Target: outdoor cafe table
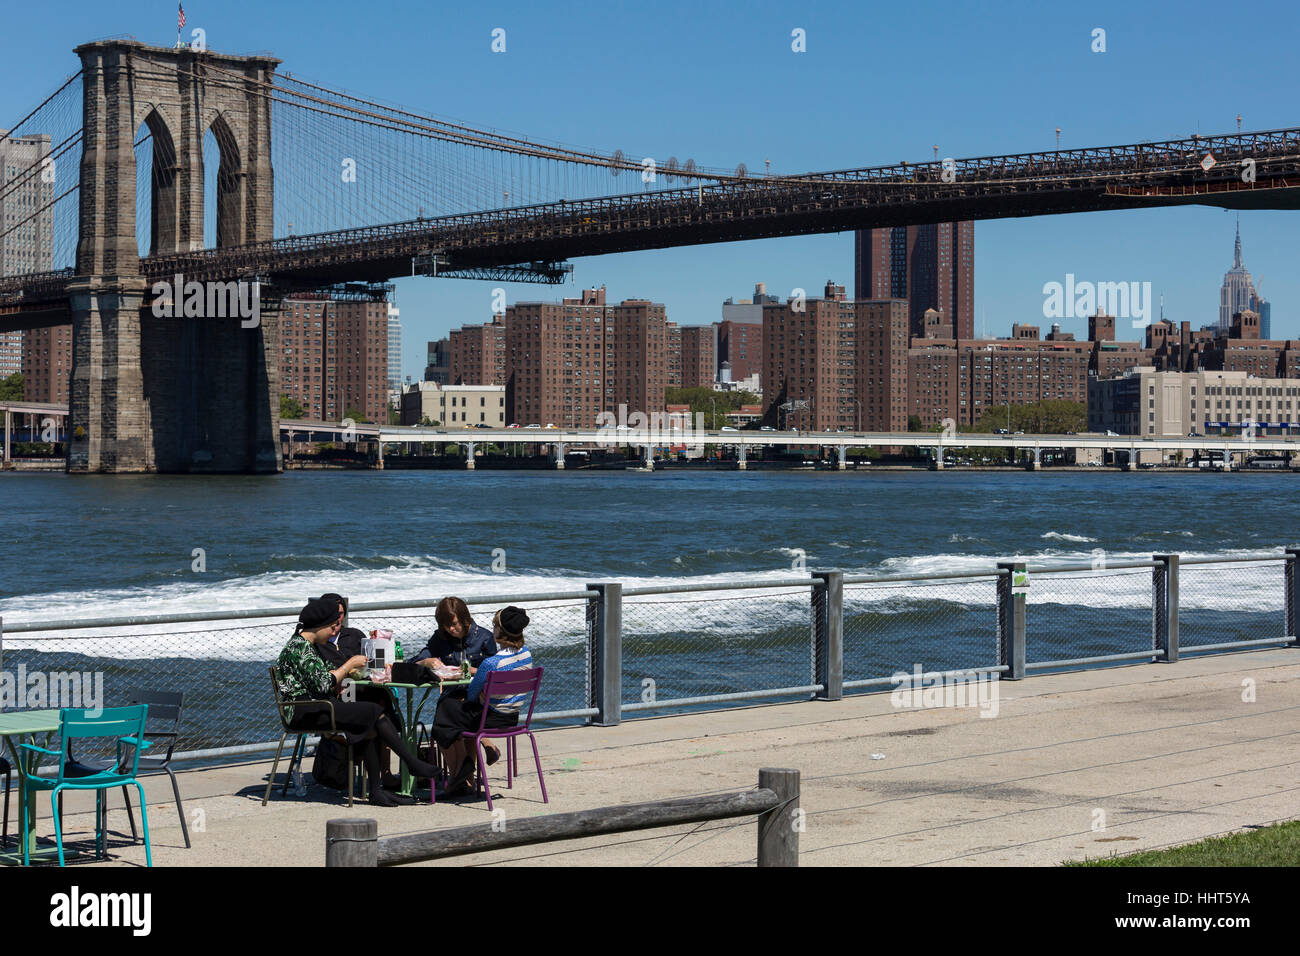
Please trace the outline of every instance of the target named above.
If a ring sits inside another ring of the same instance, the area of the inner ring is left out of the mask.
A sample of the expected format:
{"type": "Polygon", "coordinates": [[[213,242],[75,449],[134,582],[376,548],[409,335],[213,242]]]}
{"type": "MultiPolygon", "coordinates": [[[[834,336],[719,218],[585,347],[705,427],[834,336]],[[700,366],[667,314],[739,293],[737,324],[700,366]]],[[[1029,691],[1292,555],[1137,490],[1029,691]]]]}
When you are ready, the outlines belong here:
{"type": "MultiPolygon", "coordinates": [[[[0,712],[0,737],[4,738],[13,757],[13,764],[19,778],[19,803],[20,839],[26,838],[31,859],[57,858],[57,848],[53,847],[37,850],[35,832],[37,810],[35,797],[29,803],[25,783],[27,777],[35,775],[42,757],[39,753],[21,750],[19,744],[33,741],[37,735],[44,735],[38,746],[48,746],[51,737],[58,734],[61,724],[59,710],[31,710],[33,711],[0,712]]],[[[15,851],[0,852],[0,864],[19,865],[23,862],[21,842],[15,851]]]]}
{"type": "MultiPolygon", "coordinates": [[[[472,679],[467,677],[459,680],[438,681],[420,684],[401,683],[388,681],[382,682],[374,682],[366,680],[352,680],[351,683],[358,687],[376,686],[381,688],[402,689],[406,691],[406,702],[403,738],[412,753],[416,753],[418,744],[418,731],[417,722],[424,706],[433,690],[438,689],[440,694],[446,688],[469,685],[472,679]],[[414,700],[416,690],[424,690],[417,704],[414,700]]],[[[414,778],[405,762],[401,762],[401,787],[399,793],[410,797],[414,791],[414,778]]],[[[430,781],[430,787],[436,786],[436,782],[430,781]]]]}

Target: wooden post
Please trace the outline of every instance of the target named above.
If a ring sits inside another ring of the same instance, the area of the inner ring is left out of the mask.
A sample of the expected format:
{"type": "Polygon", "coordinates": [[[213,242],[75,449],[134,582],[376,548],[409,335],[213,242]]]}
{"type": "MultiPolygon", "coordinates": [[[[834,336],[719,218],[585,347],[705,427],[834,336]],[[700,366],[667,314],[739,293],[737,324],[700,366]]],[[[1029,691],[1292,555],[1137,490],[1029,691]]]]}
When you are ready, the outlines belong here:
{"type": "Polygon", "coordinates": [[[326,841],[326,867],[378,867],[377,821],[373,819],[332,819],[327,822],[326,841]]]}
{"type": "Polygon", "coordinates": [[[803,828],[803,815],[799,808],[800,786],[800,771],[793,769],[762,768],[759,772],[759,788],[773,791],[781,801],[775,808],[759,815],[757,830],[757,862],[759,867],[798,867],[799,833],[803,828]]]}

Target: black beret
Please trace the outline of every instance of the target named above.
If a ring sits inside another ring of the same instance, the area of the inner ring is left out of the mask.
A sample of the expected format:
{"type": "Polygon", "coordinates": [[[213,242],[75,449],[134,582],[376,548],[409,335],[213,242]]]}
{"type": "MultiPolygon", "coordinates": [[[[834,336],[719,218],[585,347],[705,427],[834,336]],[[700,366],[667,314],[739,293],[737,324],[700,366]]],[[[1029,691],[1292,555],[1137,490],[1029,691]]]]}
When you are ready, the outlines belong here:
{"type": "Polygon", "coordinates": [[[335,601],[322,598],[315,598],[308,601],[299,614],[299,624],[305,629],[314,630],[333,622],[339,618],[339,604],[335,601]]]}

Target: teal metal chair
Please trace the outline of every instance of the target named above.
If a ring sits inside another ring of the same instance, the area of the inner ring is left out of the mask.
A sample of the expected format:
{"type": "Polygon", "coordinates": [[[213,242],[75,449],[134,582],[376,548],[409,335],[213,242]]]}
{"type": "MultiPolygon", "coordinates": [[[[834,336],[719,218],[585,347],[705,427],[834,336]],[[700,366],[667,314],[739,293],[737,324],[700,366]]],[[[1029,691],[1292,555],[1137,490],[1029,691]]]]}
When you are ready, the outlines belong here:
{"type": "MultiPolygon", "coordinates": [[[[65,865],[61,820],[58,811],[60,794],[67,790],[96,790],[96,853],[101,859],[104,854],[105,830],[104,796],[106,791],[134,784],[139,791],[142,828],[144,833],[147,866],[152,866],[146,803],[143,788],[136,778],[140,752],[151,745],[143,736],[149,705],[103,709],[93,718],[86,709],[61,709],[60,750],[54,751],[28,744],[20,744],[21,749],[59,758],[58,774],[45,777],[28,774],[24,779],[28,800],[35,799],[35,791],[50,791],[60,866],[65,865]],[[67,776],[72,741],[89,738],[116,738],[116,759],[108,769],[85,776],[67,776]],[[124,755],[123,746],[130,747],[130,753],[124,755]]],[[[29,838],[24,814],[23,863],[29,865],[29,838]]]]}

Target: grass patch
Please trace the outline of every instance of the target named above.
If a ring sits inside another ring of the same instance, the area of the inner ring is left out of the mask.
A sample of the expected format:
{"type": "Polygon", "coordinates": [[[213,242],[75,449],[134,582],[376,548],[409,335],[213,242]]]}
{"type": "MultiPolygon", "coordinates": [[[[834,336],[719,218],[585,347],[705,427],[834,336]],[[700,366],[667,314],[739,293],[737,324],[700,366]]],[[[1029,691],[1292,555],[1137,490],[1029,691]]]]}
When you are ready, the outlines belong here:
{"type": "Polygon", "coordinates": [[[1208,839],[1183,846],[1110,857],[1066,862],[1067,866],[1135,867],[1248,867],[1293,866],[1300,864],[1300,820],[1208,839]]]}

